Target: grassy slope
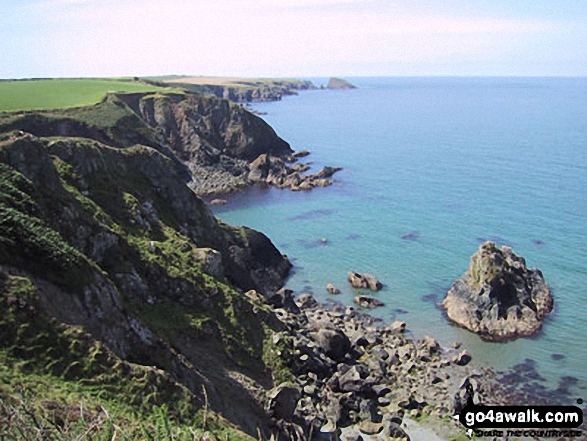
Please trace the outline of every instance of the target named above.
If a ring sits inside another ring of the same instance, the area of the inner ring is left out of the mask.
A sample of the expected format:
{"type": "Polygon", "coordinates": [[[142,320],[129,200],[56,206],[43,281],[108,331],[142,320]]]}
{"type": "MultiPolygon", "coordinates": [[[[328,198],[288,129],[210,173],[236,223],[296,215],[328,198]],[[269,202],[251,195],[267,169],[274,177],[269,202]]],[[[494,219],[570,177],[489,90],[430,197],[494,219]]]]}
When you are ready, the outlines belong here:
{"type": "Polygon", "coordinates": [[[257,89],[265,87],[280,87],[286,85],[298,85],[304,83],[300,80],[283,78],[284,79],[260,78],[214,77],[182,77],[164,80],[163,82],[171,85],[176,84],[180,86],[190,85],[201,86],[218,86],[236,88],[243,90],[251,89],[257,89]]]}
{"type": "MultiPolygon", "coordinates": [[[[31,431],[27,437],[39,432],[43,436],[73,438],[92,427],[108,440],[113,429],[123,439],[144,439],[145,431],[158,439],[171,439],[170,432],[177,439],[194,439],[192,432],[205,426],[220,435],[230,434],[230,439],[248,439],[211,413],[192,405],[192,395],[167,377],[165,372],[123,362],[77,328],[59,324],[39,312],[37,290],[34,282],[27,277],[8,276],[2,269],[2,264],[20,265],[38,255],[43,263],[44,277],[68,290],[77,290],[77,281],[84,282],[78,267],[89,271],[95,264],[69,246],[48,222],[48,207],[63,204],[71,205],[82,218],[77,221],[93,229],[113,230],[135,250],[135,266],[162,266],[170,278],[180,278],[216,292],[214,314],[207,316],[170,300],[163,301],[157,308],[128,299],[129,304],[155,333],[172,340],[187,334],[196,338],[207,328],[233,358],[251,362],[248,353],[256,350],[247,346],[249,329],[235,304],[243,301],[235,291],[202,273],[192,256],[198,251],[190,240],[165,223],[165,210],[161,210],[160,231],[156,251],[149,250],[153,237],[149,231],[131,227],[132,216],[140,206],[140,200],[156,198],[139,176],[129,175],[129,181],[105,175],[88,181],[94,200],[84,197],[75,186],[75,169],[54,157],[55,164],[67,193],[63,195],[44,191],[6,164],[0,164],[0,210],[3,215],[0,230],[0,425],[8,428],[5,434],[0,428],[0,435],[15,435],[19,426],[31,431]],[[87,409],[88,422],[81,419],[76,412],[79,407],[87,409]],[[95,406],[101,406],[114,414],[112,420],[95,406]],[[56,414],[67,423],[55,424],[56,414]],[[166,436],[156,435],[164,425],[166,436]],[[63,277],[71,272],[75,281],[63,277]]],[[[89,141],[75,140],[74,149],[104,149],[89,141]]],[[[124,150],[124,155],[143,154],[143,148],[124,150]]],[[[116,266],[118,262],[105,262],[107,267],[116,266]]]]}
{"type": "Polygon", "coordinates": [[[164,88],[128,80],[106,79],[42,79],[38,80],[0,81],[0,112],[76,107],[98,103],[108,91],[127,92],[141,92],[164,91],[164,88]]]}

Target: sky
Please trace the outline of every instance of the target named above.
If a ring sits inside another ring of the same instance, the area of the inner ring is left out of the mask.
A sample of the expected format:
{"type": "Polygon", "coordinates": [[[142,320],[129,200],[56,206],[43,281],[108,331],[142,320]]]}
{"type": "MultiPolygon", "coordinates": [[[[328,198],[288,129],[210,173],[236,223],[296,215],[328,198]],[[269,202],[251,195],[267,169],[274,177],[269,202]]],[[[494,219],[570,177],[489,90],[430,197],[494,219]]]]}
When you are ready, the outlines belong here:
{"type": "Polygon", "coordinates": [[[1,0],[0,5],[0,78],[142,76],[174,74],[254,77],[395,76],[587,76],[587,2],[581,0],[200,0],[1,0]]]}

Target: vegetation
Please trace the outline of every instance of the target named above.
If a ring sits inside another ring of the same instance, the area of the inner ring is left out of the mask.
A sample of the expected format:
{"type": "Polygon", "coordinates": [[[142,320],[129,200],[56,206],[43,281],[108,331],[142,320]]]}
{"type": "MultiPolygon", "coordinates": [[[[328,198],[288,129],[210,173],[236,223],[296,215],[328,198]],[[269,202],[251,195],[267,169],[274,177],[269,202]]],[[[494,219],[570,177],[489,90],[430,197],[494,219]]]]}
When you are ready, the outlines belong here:
{"type": "MultiPolygon", "coordinates": [[[[47,315],[43,304],[56,288],[69,303],[87,302],[87,290],[94,290],[96,280],[118,291],[125,309],[156,337],[175,349],[187,346],[193,350],[184,363],[189,366],[198,362],[198,347],[212,347],[211,361],[216,357],[261,374],[275,368],[276,379],[288,377],[270,340],[270,330],[262,324],[268,307],[243,295],[225,282],[208,275],[203,268],[203,258],[210,251],[181,228],[185,216],[152,180],[152,172],[173,180],[174,163],[156,150],[141,145],[117,150],[91,139],[62,137],[38,138],[14,131],[0,136],[0,439],[198,439],[206,430],[223,439],[250,439],[208,408],[206,390],[190,390],[173,378],[173,356],[164,352],[152,363],[124,361],[80,327],[69,325],[47,315]],[[134,293],[124,288],[115,275],[135,274],[152,283],[134,293]],[[108,252],[92,254],[97,237],[107,238],[108,252]]],[[[74,109],[90,121],[89,112],[97,112],[96,122],[114,130],[125,113],[113,98],[87,109],[74,109]]],[[[247,243],[247,232],[214,224],[200,226],[207,235],[214,230],[247,243]]],[[[176,185],[190,192],[182,181],[176,185]]],[[[204,209],[194,199],[195,209],[204,209]]]]}
{"type": "Polygon", "coordinates": [[[112,91],[119,92],[145,92],[166,91],[166,89],[154,85],[127,79],[33,79],[29,80],[22,80],[0,81],[0,112],[8,112],[30,110],[65,108],[84,106],[99,103],[107,93],[112,91]]]}

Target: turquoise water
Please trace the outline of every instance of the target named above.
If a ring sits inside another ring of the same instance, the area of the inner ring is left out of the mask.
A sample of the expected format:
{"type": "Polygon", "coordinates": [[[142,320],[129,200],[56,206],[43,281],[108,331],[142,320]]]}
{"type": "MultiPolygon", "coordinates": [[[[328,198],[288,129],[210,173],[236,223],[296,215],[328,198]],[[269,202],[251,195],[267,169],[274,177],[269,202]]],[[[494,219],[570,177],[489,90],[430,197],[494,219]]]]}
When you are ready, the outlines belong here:
{"type": "Polygon", "coordinates": [[[229,223],[245,225],[264,231],[296,266],[286,285],[298,293],[310,291],[321,301],[334,297],[325,292],[326,283],[334,283],[343,293],[335,299],[350,305],[356,293],[345,280],[348,270],[374,273],[386,286],[377,296],[387,304],[372,313],[388,321],[404,320],[414,336],[432,335],[445,344],[461,340],[477,362],[503,368],[531,359],[536,361],[540,374],[553,383],[568,375],[579,378],[579,384],[587,384],[586,322],[587,252],[587,79],[521,78],[355,78],[358,89],[350,91],[312,91],[274,103],[256,104],[255,109],[267,113],[263,118],[296,150],[309,149],[314,166],[335,165],[343,167],[334,186],[309,192],[293,192],[275,189],[249,191],[232,197],[228,205],[215,209],[218,216],[229,223]],[[468,268],[469,258],[484,238],[508,245],[525,258],[529,266],[540,268],[553,292],[555,307],[538,337],[501,344],[482,342],[477,336],[451,325],[437,305],[453,281],[468,268]],[[329,239],[326,245],[320,243],[321,238],[329,239]]]}

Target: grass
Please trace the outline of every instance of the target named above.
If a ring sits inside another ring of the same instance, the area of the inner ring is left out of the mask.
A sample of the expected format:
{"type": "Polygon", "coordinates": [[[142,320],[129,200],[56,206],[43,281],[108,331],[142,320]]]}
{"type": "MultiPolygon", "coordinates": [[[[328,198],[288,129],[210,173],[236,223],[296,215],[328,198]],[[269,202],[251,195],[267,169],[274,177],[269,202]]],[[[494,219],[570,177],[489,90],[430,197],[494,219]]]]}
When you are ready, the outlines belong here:
{"type": "Polygon", "coordinates": [[[7,112],[77,107],[99,103],[108,91],[121,92],[144,92],[165,91],[166,89],[152,85],[129,80],[115,79],[41,79],[33,80],[0,81],[0,112],[7,112]]]}
{"type": "Polygon", "coordinates": [[[208,86],[224,86],[239,87],[248,86],[252,88],[254,87],[267,86],[278,86],[286,84],[299,84],[304,83],[300,80],[284,78],[285,79],[261,78],[247,78],[225,77],[201,77],[181,77],[162,80],[166,83],[172,83],[188,84],[208,86]]]}

